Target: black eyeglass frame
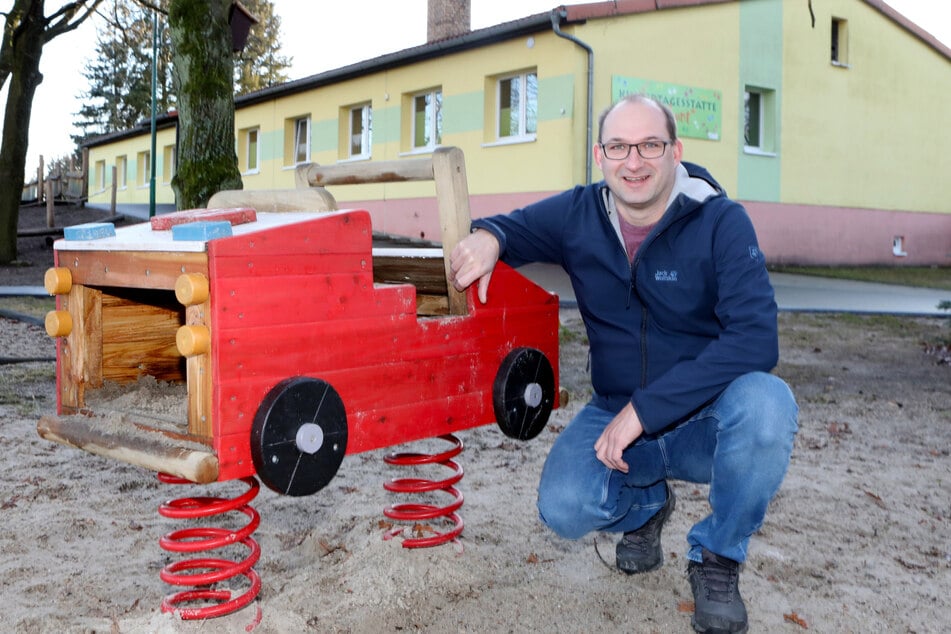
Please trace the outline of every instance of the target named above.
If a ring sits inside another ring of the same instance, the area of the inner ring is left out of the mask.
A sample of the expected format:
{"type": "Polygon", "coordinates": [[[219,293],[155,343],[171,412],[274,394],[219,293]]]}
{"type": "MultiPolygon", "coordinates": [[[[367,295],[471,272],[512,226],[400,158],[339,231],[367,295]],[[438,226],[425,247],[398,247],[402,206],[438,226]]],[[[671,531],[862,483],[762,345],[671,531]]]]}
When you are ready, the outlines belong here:
{"type": "Polygon", "coordinates": [[[631,148],[635,148],[639,156],[643,159],[654,159],[661,158],[666,152],[666,147],[673,144],[671,142],[654,140],[649,140],[634,144],[618,142],[600,143],[599,144],[606,159],[613,160],[626,160],[630,155],[631,148]],[[623,156],[610,156],[606,146],[612,146],[617,147],[622,146],[626,146],[626,151],[623,156]],[[643,146],[660,145],[661,147],[660,152],[655,155],[645,155],[643,146]]]}

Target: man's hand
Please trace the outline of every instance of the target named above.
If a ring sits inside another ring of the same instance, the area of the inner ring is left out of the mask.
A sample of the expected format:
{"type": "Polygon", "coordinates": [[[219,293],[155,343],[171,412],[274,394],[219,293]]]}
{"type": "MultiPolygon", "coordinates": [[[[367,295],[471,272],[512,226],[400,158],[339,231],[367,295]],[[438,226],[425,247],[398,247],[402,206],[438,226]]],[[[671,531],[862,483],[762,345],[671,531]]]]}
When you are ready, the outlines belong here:
{"type": "Polygon", "coordinates": [[[605,428],[594,446],[597,458],[608,467],[624,473],[628,473],[628,466],[622,458],[623,451],[635,441],[643,432],[643,427],[632,404],[628,403],[605,428]]]}
{"type": "Polygon", "coordinates": [[[455,289],[461,292],[478,279],[478,296],[481,303],[487,303],[487,291],[492,272],[499,258],[500,247],[497,239],[491,232],[479,229],[471,233],[457,244],[450,255],[450,271],[452,283],[455,289]]]}

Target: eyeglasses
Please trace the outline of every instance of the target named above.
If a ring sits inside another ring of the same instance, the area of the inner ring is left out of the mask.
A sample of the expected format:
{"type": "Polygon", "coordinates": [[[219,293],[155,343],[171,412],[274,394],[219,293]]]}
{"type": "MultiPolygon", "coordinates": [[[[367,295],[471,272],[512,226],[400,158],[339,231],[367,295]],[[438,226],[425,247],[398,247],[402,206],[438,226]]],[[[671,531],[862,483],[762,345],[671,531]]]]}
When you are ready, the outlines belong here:
{"type": "Polygon", "coordinates": [[[671,143],[660,141],[646,141],[636,144],[632,144],[616,142],[612,142],[600,145],[606,158],[613,160],[623,160],[629,157],[632,148],[636,148],[638,154],[641,158],[648,159],[654,159],[659,158],[664,155],[666,148],[671,143]]]}

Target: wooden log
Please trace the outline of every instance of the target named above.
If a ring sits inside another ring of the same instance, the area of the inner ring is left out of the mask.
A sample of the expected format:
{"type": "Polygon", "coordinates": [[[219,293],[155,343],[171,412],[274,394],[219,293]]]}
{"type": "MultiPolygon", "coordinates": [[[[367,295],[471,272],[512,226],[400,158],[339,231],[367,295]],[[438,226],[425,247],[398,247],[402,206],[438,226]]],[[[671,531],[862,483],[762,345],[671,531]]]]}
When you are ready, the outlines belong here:
{"type": "Polygon", "coordinates": [[[45,191],[44,177],[45,173],[44,168],[44,159],[41,154],[39,157],[39,164],[37,172],[37,203],[42,203],[45,191]]]}
{"type": "Polygon", "coordinates": [[[51,228],[55,226],[54,205],[54,196],[52,188],[53,183],[51,179],[45,182],[46,190],[45,194],[46,198],[47,226],[51,228]]]}
{"type": "Polygon", "coordinates": [[[376,161],[338,164],[330,166],[323,166],[315,163],[303,164],[297,167],[295,177],[298,187],[323,187],[335,185],[345,185],[433,180],[432,160],[425,158],[388,161],[376,161]]]}
{"type": "MultiPolygon", "coordinates": [[[[186,377],[188,408],[187,416],[189,433],[195,436],[211,438],[213,434],[212,419],[213,371],[212,353],[206,353],[186,358],[186,377]]],[[[210,329],[209,317],[212,314],[210,300],[206,300],[201,304],[186,307],[186,323],[187,327],[210,329]]]]}
{"type": "Polygon", "coordinates": [[[88,175],[89,163],[88,159],[89,155],[89,148],[83,147],[81,156],[82,160],[81,165],[81,196],[84,201],[88,199],[88,175]]]}
{"type": "Polygon", "coordinates": [[[418,294],[441,295],[448,297],[447,282],[444,272],[443,261],[441,251],[438,257],[414,256],[411,249],[402,250],[400,255],[378,254],[381,250],[374,249],[373,272],[374,281],[378,283],[408,283],[415,286],[418,294]]]}
{"type": "MultiPolygon", "coordinates": [[[[432,161],[440,219],[444,260],[444,277],[448,284],[450,277],[450,260],[451,254],[456,245],[470,231],[470,209],[464,158],[462,150],[456,147],[442,147],[435,150],[432,161]]],[[[468,311],[466,294],[449,285],[448,292],[450,312],[455,315],[465,315],[468,311]]]]}
{"type": "Polygon", "coordinates": [[[218,192],[212,196],[207,205],[209,209],[241,207],[249,207],[261,212],[313,211],[317,212],[332,211],[338,209],[335,198],[324,188],[306,189],[264,190],[227,190],[218,192]]]}
{"type": "Polygon", "coordinates": [[[111,185],[110,216],[112,217],[116,216],[117,206],[117,190],[118,186],[117,175],[117,167],[113,166],[111,169],[112,180],[111,185]]]}
{"type": "Polygon", "coordinates": [[[38,434],[44,439],[76,448],[104,457],[121,461],[153,471],[166,473],[202,484],[214,482],[218,479],[218,460],[214,453],[196,443],[175,442],[159,431],[151,432],[134,425],[124,429],[110,428],[108,432],[94,419],[78,416],[66,418],[43,416],[37,424],[38,434]]]}

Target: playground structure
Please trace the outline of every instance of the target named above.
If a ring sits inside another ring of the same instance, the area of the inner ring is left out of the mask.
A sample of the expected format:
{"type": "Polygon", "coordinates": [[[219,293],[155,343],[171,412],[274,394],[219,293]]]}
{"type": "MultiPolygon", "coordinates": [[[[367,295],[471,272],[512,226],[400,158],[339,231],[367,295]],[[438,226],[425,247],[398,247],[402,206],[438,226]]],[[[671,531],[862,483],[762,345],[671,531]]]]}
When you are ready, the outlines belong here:
{"type": "MultiPolygon", "coordinates": [[[[291,496],[310,495],[322,489],[339,470],[345,456],[433,437],[456,442],[456,432],[496,422],[506,435],[524,440],[537,436],[558,404],[558,298],[500,262],[487,304],[480,304],[473,288],[459,293],[448,283],[448,253],[470,225],[463,154],[456,148],[440,148],[429,158],[333,167],[301,166],[297,181],[315,189],[359,182],[434,180],[442,230],[441,246],[375,246],[369,211],[333,210],[333,197],[323,194],[325,208],[305,211],[260,211],[254,207],[211,208],[153,217],[152,222],[115,229],[112,226],[79,226],[54,244],[55,266],[47,272],[45,288],[58,299],[56,309],[46,317],[48,334],[57,338],[57,416],[45,416],[37,424],[43,438],[158,472],[168,482],[202,484],[242,479],[256,493],[256,476],[274,491],[291,496]],[[129,399],[110,400],[116,388],[134,390],[144,380],[157,387],[174,406],[159,413],[128,408],[129,399]]],[[[248,576],[252,587],[238,602],[181,614],[203,619],[250,603],[260,584],[251,568],[260,551],[250,537],[259,520],[244,498],[235,508],[250,518],[241,534],[215,528],[211,533],[167,535],[162,548],[216,549],[220,541],[245,542],[250,553],[244,561],[190,560],[163,571],[163,579],[178,585],[206,586],[224,577],[248,576]],[[211,568],[205,575],[181,574],[194,568],[211,568]]],[[[163,510],[178,518],[229,505],[217,498],[191,498],[170,503],[163,510]]],[[[462,529],[455,512],[462,500],[451,487],[461,476],[446,483],[423,483],[454,494],[457,501],[448,508],[415,508],[427,517],[452,516],[457,529],[446,534],[453,539],[462,529]]],[[[168,599],[164,609],[197,599],[222,600],[217,591],[195,590],[168,599]]],[[[265,209],[279,194],[246,194],[265,209]]]]}

